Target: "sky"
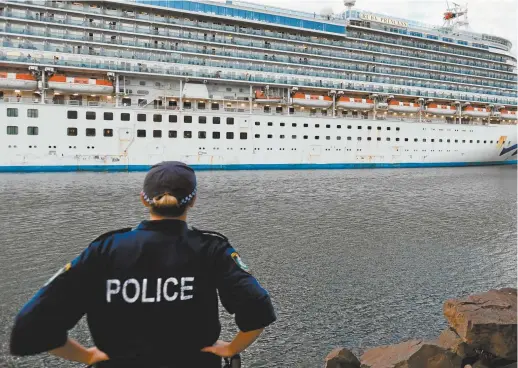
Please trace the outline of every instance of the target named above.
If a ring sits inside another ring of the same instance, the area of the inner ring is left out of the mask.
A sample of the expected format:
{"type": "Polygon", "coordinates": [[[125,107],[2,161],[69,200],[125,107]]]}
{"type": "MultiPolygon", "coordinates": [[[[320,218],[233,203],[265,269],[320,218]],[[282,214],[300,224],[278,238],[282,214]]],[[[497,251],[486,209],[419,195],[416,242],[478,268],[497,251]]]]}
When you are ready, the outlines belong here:
{"type": "MultiPolygon", "coordinates": [[[[518,29],[518,0],[468,0],[468,14],[471,30],[478,33],[485,33],[506,38],[513,43],[513,54],[517,55],[518,29]]],[[[443,25],[442,16],[447,7],[447,0],[357,0],[355,8],[399,17],[427,23],[434,25],[443,25]]],[[[337,13],[345,10],[342,0],[245,0],[248,2],[274,6],[302,11],[321,13],[322,9],[331,9],[337,13]]],[[[453,0],[461,5],[465,5],[467,0],[453,0]]],[[[448,0],[451,6],[452,1],[448,0]]]]}

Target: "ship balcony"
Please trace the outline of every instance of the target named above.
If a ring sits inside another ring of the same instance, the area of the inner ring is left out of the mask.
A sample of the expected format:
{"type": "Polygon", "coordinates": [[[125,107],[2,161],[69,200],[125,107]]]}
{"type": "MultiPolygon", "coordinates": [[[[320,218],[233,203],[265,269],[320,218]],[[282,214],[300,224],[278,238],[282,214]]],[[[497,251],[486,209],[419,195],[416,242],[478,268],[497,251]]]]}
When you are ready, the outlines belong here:
{"type": "Polygon", "coordinates": [[[336,89],[348,91],[387,93],[395,95],[403,95],[411,97],[427,97],[441,99],[452,99],[475,102],[498,103],[509,105],[517,104],[516,98],[505,98],[500,94],[492,96],[488,95],[478,95],[448,91],[437,91],[433,89],[419,89],[407,87],[360,82],[345,83],[339,80],[304,78],[282,74],[278,71],[269,73],[253,73],[249,70],[240,70],[209,66],[201,67],[177,66],[180,64],[162,63],[151,63],[141,60],[141,62],[127,60],[123,62],[119,60],[100,60],[99,57],[77,60],[75,55],[68,55],[57,57],[53,54],[29,58],[25,55],[13,51],[0,55],[0,62],[52,65],[67,67],[98,69],[113,71],[121,71],[139,73],[150,73],[156,75],[165,75],[173,78],[184,77],[203,80],[224,80],[252,84],[311,87],[324,90],[329,89],[336,89]]]}
{"type": "MultiPolygon", "coordinates": [[[[139,47],[196,53],[209,54],[230,57],[237,57],[255,60],[263,60],[296,64],[297,62],[297,57],[282,55],[266,55],[252,52],[236,51],[229,49],[209,49],[204,46],[195,47],[182,45],[178,46],[168,43],[166,48],[165,43],[153,43],[143,40],[134,40],[134,41],[110,38],[107,42],[104,35],[86,36],[81,34],[68,32],[64,33],[53,32],[49,30],[45,31],[37,31],[21,25],[11,25],[8,27],[0,28],[0,31],[16,34],[23,34],[46,37],[59,38],[66,40],[87,41],[139,47]]],[[[298,62],[305,66],[321,67],[337,69],[344,71],[365,72],[371,74],[384,74],[388,76],[395,75],[412,78],[416,78],[474,85],[498,88],[514,89],[514,84],[499,82],[490,82],[486,80],[471,80],[466,78],[441,74],[427,73],[413,70],[411,71],[392,69],[388,70],[383,68],[365,65],[339,63],[330,61],[301,59],[299,56],[298,62]]],[[[361,60],[371,61],[371,60],[360,55],[350,54],[347,56],[361,60]]],[[[310,72],[312,76],[330,76],[319,72],[310,72]]],[[[92,55],[96,54],[101,55],[100,53],[88,52],[92,55]]],[[[340,78],[337,74],[335,77],[340,78]]]]}
{"type": "MultiPolygon", "coordinates": [[[[422,67],[423,63],[408,61],[400,61],[383,56],[380,61],[376,61],[374,56],[360,56],[341,51],[321,49],[316,50],[307,46],[279,45],[275,42],[270,42],[252,39],[244,40],[237,37],[223,37],[219,35],[214,37],[208,37],[207,33],[189,32],[167,29],[152,30],[148,27],[141,27],[137,25],[131,27],[118,24],[85,20],[73,19],[69,17],[58,19],[51,17],[38,18],[36,19],[49,22],[101,29],[138,33],[148,36],[150,33],[165,37],[171,37],[215,43],[230,44],[250,47],[269,48],[273,50],[286,51],[341,58],[351,58],[357,60],[407,66],[453,72],[462,72],[469,75],[477,75],[489,77],[487,71],[485,75],[480,72],[466,70],[458,71],[458,67],[445,70],[440,64],[432,66],[422,67]]],[[[504,66],[491,65],[471,60],[448,60],[453,58],[437,54],[421,55],[421,52],[392,49],[383,46],[362,44],[348,41],[336,41],[343,47],[370,52],[380,52],[385,55],[389,54],[423,58],[430,60],[448,62],[482,68],[506,71],[508,67],[504,66]]],[[[13,10],[8,13],[10,17],[20,19],[35,19],[30,12],[13,10]]],[[[285,35],[279,33],[277,36],[286,38],[285,35]]],[[[509,78],[516,78],[512,74],[509,78]]]]}
{"type": "MultiPolygon", "coordinates": [[[[200,21],[164,16],[156,16],[152,14],[141,14],[138,12],[133,12],[131,17],[127,12],[119,10],[108,10],[99,6],[93,6],[86,4],[75,5],[71,2],[65,2],[61,3],[48,1],[44,5],[64,9],[74,10],[86,13],[116,16],[123,18],[137,19],[152,22],[159,22],[165,24],[172,24],[186,26],[196,28],[204,28],[210,30],[216,30],[261,36],[271,37],[302,42],[314,43],[331,46],[345,47],[349,47],[350,41],[332,39],[316,36],[308,37],[310,36],[295,35],[288,32],[277,32],[264,29],[256,29],[247,27],[231,26],[200,21]]],[[[498,55],[494,55],[472,51],[467,51],[460,48],[448,48],[419,41],[401,40],[396,40],[390,37],[362,33],[358,36],[362,39],[419,48],[437,52],[442,52],[449,55],[453,54],[458,55],[506,63],[506,58],[498,55]]],[[[497,70],[513,71],[508,66],[501,66],[497,70]]],[[[12,0],[12,2],[24,2],[24,0],[12,0]]],[[[349,33],[359,35],[357,31],[352,31],[349,33]]],[[[14,12],[9,10],[8,15],[14,12]]]]}
{"type": "Polygon", "coordinates": [[[21,48],[25,48],[45,51],[74,53],[76,55],[88,55],[118,57],[123,57],[127,59],[134,59],[146,61],[173,62],[179,64],[183,64],[232,69],[247,69],[261,72],[265,72],[321,78],[345,79],[355,81],[391,84],[406,86],[438,89],[441,90],[457,90],[466,92],[492,95],[517,96],[515,91],[502,91],[487,90],[483,88],[462,85],[458,86],[449,85],[441,81],[441,83],[418,80],[405,79],[401,79],[390,77],[366,75],[351,73],[350,75],[328,70],[322,71],[305,68],[296,68],[273,64],[240,62],[192,57],[181,57],[171,54],[157,54],[142,52],[130,52],[120,50],[116,52],[109,50],[96,50],[91,47],[82,47],[80,52],[78,47],[74,48],[68,45],[62,45],[58,46],[50,44],[40,44],[36,47],[37,44],[27,45],[27,41],[13,40],[8,40],[3,43],[4,47],[21,48]]]}

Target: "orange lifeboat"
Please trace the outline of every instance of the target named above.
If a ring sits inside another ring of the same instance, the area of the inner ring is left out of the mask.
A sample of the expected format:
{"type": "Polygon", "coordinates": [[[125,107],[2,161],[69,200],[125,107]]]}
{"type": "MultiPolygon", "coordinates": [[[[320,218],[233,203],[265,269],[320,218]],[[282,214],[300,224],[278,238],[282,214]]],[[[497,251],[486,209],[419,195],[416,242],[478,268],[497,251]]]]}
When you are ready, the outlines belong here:
{"type": "Polygon", "coordinates": [[[391,100],[389,103],[388,108],[389,111],[414,113],[419,112],[420,108],[419,103],[405,102],[395,100],[391,100]]]}
{"type": "Polygon", "coordinates": [[[501,110],[500,111],[500,116],[502,119],[517,120],[517,111],[507,110],[503,109],[501,110]]]}
{"type": "Polygon", "coordinates": [[[113,92],[113,84],[110,80],[68,77],[61,75],[54,75],[48,79],[48,88],[65,92],[84,93],[109,94],[113,92]]]}
{"type": "Polygon", "coordinates": [[[434,103],[430,103],[426,108],[426,112],[430,114],[441,115],[455,115],[456,113],[456,108],[455,106],[447,105],[442,105],[434,103]]]}
{"type": "Polygon", "coordinates": [[[374,101],[370,99],[366,99],[349,97],[340,97],[336,103],[336,107],[341,107],[346,109],[365,110],[372,110],[374,107],[374,101]]]}
{"type": "Polygon", "coordinates": [[[296,105],[302,106],[313,107],[326,108],[331,106],[333,102],[332,98],[328,96],[318,95],[314,95],[297,92],[293,95],[292,99],[292,103],[296,105]]]}
{"type": "Polygon", "coordinates": [[[281,97],[277,96],[267,96],[263,93],[265,92],[257,91],[255,93],[255,97],[254,101],[258,103],[278,103],[282,101],[281,97]]]}
{"type": "Polygon", "coordinates": [[[485,108],[475,107],[471,106],[467,106],[463,109],[462,114],[463,116],[474,117],[489,117],[490,113],[489,109],[485,108]]]}
{"type": "Polygon", "coordinates": [[[37,81],[35,77],[30,74],[12,73],[4,72],[0,72],[0,88],[7,89],[30,90],[37,90],[37,81]]]}

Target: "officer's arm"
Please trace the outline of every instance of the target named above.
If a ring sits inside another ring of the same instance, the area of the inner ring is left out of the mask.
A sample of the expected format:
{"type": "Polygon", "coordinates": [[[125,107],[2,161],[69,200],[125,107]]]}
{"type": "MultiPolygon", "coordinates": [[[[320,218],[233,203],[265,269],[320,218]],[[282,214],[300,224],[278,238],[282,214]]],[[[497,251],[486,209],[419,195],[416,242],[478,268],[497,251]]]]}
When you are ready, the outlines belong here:
{"type": "Polygon", "coordinates": [[[85,312],[91,292],[92,281],[90,276],[95,272],[90,272],[95,254],[93,244],[78,257],[68,264],[49,280],[21,310],[16,317],[10,340],[10,348],[11,354],[20,356],[31,355],[52,350],[64,346],[67,342],[67,331],[73,328],[85,312]]]}
{"type": "MultiPolygon", "coordinates": [[[[236,323],[241,332],[248,332],[260,330],[273,323],[276,319],[275,313],[268,293],[248,271],[247,267],[242,261],[236,251],[227,243],[225,246],[220,248],[216,258],[217,287],[222,304],[230,314],[234,314],[236,323]]],[[[247,339],[242,339],[245,344],[247,339]]],[[[256,335],[254,341],[260,332],[256,335]]]]}

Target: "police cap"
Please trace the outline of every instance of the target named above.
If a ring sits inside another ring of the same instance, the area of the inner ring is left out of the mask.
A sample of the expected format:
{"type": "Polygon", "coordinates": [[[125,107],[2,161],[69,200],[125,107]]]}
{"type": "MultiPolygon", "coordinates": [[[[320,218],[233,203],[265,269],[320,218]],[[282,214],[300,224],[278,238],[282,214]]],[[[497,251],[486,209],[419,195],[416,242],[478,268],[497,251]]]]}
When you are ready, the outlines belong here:
{"type": "Polygon", "coordinates": [[[166,161],[153,165],[145,177],[142,194],[145,200],[152,204],[154,198],[167,194],[174,196],[178,201],[180,207],[185,206],[195,196],[197,188],[196,176],[193,169],[184,163],[176,161],[166,161]]]}

